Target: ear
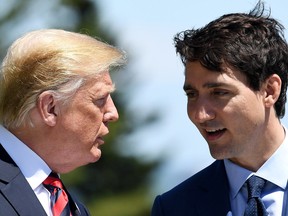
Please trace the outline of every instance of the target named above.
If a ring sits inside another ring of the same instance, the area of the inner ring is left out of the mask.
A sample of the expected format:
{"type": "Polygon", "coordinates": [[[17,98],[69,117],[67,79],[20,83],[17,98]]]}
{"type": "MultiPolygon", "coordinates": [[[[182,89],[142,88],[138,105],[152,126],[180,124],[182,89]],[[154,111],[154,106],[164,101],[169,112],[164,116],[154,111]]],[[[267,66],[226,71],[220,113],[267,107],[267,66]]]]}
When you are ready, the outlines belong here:
{"type": "Polygon", "coordinates": [[[267,79],[263,85],[263,89],[265,94],[264,101],[266,108],[273,107],[276,102],[278,99],[281,91],[281,87],[282,83],[281,79],[277,74],[273,74],[268,78],[267,79]]]}
{"type": "Polygon", "coordinates": [[[52,92],[48,91],[44,91],[39,95],[37,103],[37,107],[39,111],[39,113],[43,122],[49,126],[55,126],[56,124],[57,117],[59,113],[58,112],[58,107],[56,106],[57,104],[55,100],[55,97],[52,92]]]}

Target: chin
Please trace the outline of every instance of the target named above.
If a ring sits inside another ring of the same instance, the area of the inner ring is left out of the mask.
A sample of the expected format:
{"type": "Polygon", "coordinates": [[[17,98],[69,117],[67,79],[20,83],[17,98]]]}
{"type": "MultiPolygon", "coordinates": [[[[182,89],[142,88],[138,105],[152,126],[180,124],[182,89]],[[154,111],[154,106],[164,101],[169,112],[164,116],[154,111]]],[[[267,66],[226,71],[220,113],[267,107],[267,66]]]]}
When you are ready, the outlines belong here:
{"type": "Polygon", "coordinates": [[[96,149],[92,150],[91,154],[92,152],[92,158],[91,163],[94,163],[98,161],[101,157],[101,150],[97,148],[98,149],[94,150],[96,149]]]}
{"type": "Polygon", "coordinates": [[[90,163],[94,163],[98,161],[98,159],[99,161],[101,156],[97,156],[99,157],[94,157],[94,160],[90,163]]]}
{"type": "Polygon", "coordinates": [[[228,158],[228,154],[224,152],[226,151],[222,149],[222,150],[218,148],[217,149],[215,148],[210,148],[210,153],[213,158],[217,160],[221,160],[226,159],[228,158]]]}

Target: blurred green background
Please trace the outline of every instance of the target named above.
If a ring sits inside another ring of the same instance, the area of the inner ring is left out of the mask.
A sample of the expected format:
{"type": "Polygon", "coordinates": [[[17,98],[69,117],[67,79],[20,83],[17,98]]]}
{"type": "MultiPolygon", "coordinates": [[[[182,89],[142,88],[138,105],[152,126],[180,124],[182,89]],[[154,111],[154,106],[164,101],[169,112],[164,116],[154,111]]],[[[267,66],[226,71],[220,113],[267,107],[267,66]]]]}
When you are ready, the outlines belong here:
{"type": "MultiPolygon", "coordinates": [[[[136,130],[150,125],[157,121],[157,113],[145,114],[143,118],[134,118],[135,113],[127,112],[125,104],[129,98],[126,97],[126,91],[129,91],[129,84],[133,79],[130,73],[124,67],[123,71],[112,72],[112,76],[117,85],[121,85],[121,91],[117,91],[112,96],[117,107],[120,117],[118,122],[110,124],[110,133],[105,142],[106,142],[102,149],[102,157],[97,163],[79,168],[68,174],[62,175],[63,180],[67,188],[75,194],[86,204],[90,211],[92,216],[145,216],[150,215],[151,202],[152,198],[150,184],[151,182],[150,177],[154,169],[160,161],[147,161],[131,156],[126,156],[120,151],[124,142],[128,141],[124,138],[131,134],[136,130]]],[[[51,1],[17,0],[11,0],[1,4],[0,23],[0,56],[2,61],[7,49],[13,41],[25,32],[22,32],[24,26],[29,26],[29,29],[37,29],[39,26],[47,28],[59,28],[71,31],[85,33],[103,40],[113,45],[117,46],[117,39],[108,29],[100,25],[97,1],[81,0],[55,0],[51,1]]]]}

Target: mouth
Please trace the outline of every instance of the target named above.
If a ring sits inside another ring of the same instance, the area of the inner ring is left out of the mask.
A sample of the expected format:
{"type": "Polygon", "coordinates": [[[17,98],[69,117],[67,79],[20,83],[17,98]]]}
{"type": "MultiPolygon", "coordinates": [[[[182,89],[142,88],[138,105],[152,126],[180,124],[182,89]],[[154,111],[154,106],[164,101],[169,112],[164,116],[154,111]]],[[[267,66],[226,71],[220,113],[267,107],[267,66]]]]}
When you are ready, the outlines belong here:
{"type": "Polygon", "coordinates": [[[103,137],[97,137],[96,141],[99,145],[103,145],[105,142],[103,137]]]}
{"type": "Polygon", "coordinates": [[[105,143],[104,136],[108,135],[109,131],[105,132],[107,133],[98,134],[100,135],[96,138],[96,142],[99,146],[104,144],[105,143]]]}
{"type": "Polygon", "coordinates": [[[209,141],[214,141],[218,139],[223,136],[223,135],[226,131],[228,129],[224,128],[219,128],[221,129],[205,129],[206,136],[209,141]]]}

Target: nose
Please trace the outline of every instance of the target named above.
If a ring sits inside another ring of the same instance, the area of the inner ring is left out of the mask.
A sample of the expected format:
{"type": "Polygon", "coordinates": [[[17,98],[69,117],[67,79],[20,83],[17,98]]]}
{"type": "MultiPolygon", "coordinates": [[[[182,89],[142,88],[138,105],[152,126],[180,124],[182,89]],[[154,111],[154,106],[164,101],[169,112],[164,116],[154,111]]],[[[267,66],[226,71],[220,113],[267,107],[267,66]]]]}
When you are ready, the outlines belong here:
{"type": "Polygon", "coordinates": [[[191,121],[195,123],[203,123],[207,121],[211,120],[215,118],[215,112],[213,107],[209,102],[205,101],[199,101],[190,105],[188,101],[188,107],[187,105],[188,110],[188,114],[191,121]]]}
{"type": "Polygon", "coordinates": [[[119,116],[116,106],[115,106],[113,101],[110,95],[109,96],[107,100],[106,109],[104,115],[104,122],[114,122],[118,120],[119,118],[119,116]]]}

